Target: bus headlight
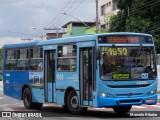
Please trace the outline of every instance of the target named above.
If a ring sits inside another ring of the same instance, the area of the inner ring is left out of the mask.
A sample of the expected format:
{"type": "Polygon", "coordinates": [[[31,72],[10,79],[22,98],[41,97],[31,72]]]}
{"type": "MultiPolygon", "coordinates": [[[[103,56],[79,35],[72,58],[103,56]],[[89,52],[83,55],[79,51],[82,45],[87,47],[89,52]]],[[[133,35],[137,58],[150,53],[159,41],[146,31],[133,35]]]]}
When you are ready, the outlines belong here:
{"type": "Polygon", "coordinates": [[[156,92],[156,90],[153,90],[147,93],[148,95],[153,94],[157,93],[156,92]]]}
{"type": "Polygon", "coordinates": [[[102,93],[98,93],[99,96],[106,97],[110,97],[110,94],[102,93]]]}
{"type": "Polygon", "coordinates": [[[102,97],[106,97],[106,94],[104,93],[102,93],[102,97]]]}

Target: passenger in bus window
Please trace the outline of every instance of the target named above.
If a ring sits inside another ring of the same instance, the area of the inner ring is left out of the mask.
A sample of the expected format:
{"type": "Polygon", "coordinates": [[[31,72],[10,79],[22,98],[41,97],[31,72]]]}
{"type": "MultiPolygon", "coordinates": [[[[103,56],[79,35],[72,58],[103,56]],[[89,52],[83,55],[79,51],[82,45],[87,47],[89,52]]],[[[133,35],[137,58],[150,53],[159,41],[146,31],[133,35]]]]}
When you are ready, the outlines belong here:
{"type": "Polygon", "coordinates": [[[60,66],[58,67],[58,71],[61,71],[62,70],[60,66]]]}
{"type": "Polygon", "coordinates": [[[41,61],[38,65],[38,70],[42,70],[42,63],[41,61]]]}
{"type": "Polygon", "coordinates": [[[62,51],[59,51],[58,53],[58,57],[62,57],[62,51]]]}
{"type": "Polygon", "coordinates": [[[72,56],[76,56],[76,52],[74,50],[72,53],[72,56]]]}
{"type": "Polygon", "coordinates": [[[113,64],[112,63],[111,57],[108,55],[106,54],[108,53],[104,53],[103,56],[103,60],[102,69],[103,71],[102,72],[104,76],[106,73],[110,73],[115,71],[115,68],[113,64]]]}
{"type": "Polygon", "coordinates": [[[130,57],[126,59],[124,63],[124,66],[127,67],[136,67],[137,65],[135,62],[134,58],[132,57],[130,57]]]}

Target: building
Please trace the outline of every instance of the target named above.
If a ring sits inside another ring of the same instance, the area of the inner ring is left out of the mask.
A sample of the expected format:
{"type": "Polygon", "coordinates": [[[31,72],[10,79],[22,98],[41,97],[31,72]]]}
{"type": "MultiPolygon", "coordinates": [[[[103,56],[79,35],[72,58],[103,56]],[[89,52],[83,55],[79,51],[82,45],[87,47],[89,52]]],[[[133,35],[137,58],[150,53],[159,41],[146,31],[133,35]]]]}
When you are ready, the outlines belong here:
{"type": "Polygon", "coordinates": [[[65,32],[58,32],[54,33],[46,33],[47,39],[46,37],[47,41],[49,39],[61,38],[63,34],[67,33],[65,32]]]}
{"type": "Polygon", "coordinates": [[[109,24],[111,16],[116,15],[119,10],[117,8],[115,2],[115,0],[99,0],[99,6],[100,16],[99,14],[100,18],[99,16],[100,24],[100,29],[108,30],[109,28],[109,24]]]}
{"type": "Polygon", "coordinates": [[[67,33],[65,35],[64,33],[62,37],[77,36],[79,36],[87,34],[95,34],[95,28],[96,30],[95,26],[95,22],[83,22],[75,21],[71,21],[62,26],[62,28],[66,28],[67,29],[67,33]]]}

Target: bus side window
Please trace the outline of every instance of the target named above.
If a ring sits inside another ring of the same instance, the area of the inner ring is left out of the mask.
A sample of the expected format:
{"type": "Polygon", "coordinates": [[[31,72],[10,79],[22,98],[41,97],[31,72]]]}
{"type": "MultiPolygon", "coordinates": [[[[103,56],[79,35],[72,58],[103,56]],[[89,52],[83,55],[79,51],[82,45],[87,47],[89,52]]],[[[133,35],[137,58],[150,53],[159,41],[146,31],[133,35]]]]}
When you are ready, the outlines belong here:
{"type": "Polygon", "coordinates": [[[60,71],[75,71],[76,69],[76,45],[61,45],[63,46],[58,46],[58,61],[57,70],[60,71]]]}
{"type": "Polygon", "coordinates": [[[16,50],[12,49],[8,50],[6,50],[5,53],[6,54],[5,57],[5,70],[16,70],[16,50]]]}
{"type": "Polygon", "coordinates": [[[29,52],[30,50],[30,70],[39,71],[43,70],[42,69],[42,48],[38,47],[34,47],[36,48],[30,48],[29,52]]]}
{"type": "Polygon", "coordinates": [[[29,57],[28,53],[28,49],[26,48],[21,49],[17,50],[17,70],[28,70],[29,59],[27,58],[29,57]]]}

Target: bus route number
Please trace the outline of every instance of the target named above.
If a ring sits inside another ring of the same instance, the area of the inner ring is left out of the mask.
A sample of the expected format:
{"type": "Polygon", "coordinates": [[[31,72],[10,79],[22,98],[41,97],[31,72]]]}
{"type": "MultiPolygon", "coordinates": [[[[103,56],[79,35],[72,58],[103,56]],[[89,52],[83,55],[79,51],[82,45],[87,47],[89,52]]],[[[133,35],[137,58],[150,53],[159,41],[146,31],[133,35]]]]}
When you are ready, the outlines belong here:
{"type": "Polygon", "coordinates": [[[125,55],[126,57],[127,53],[127,49],[125,48],[109,48],[108,51],[109,55],[125,55]]]}

